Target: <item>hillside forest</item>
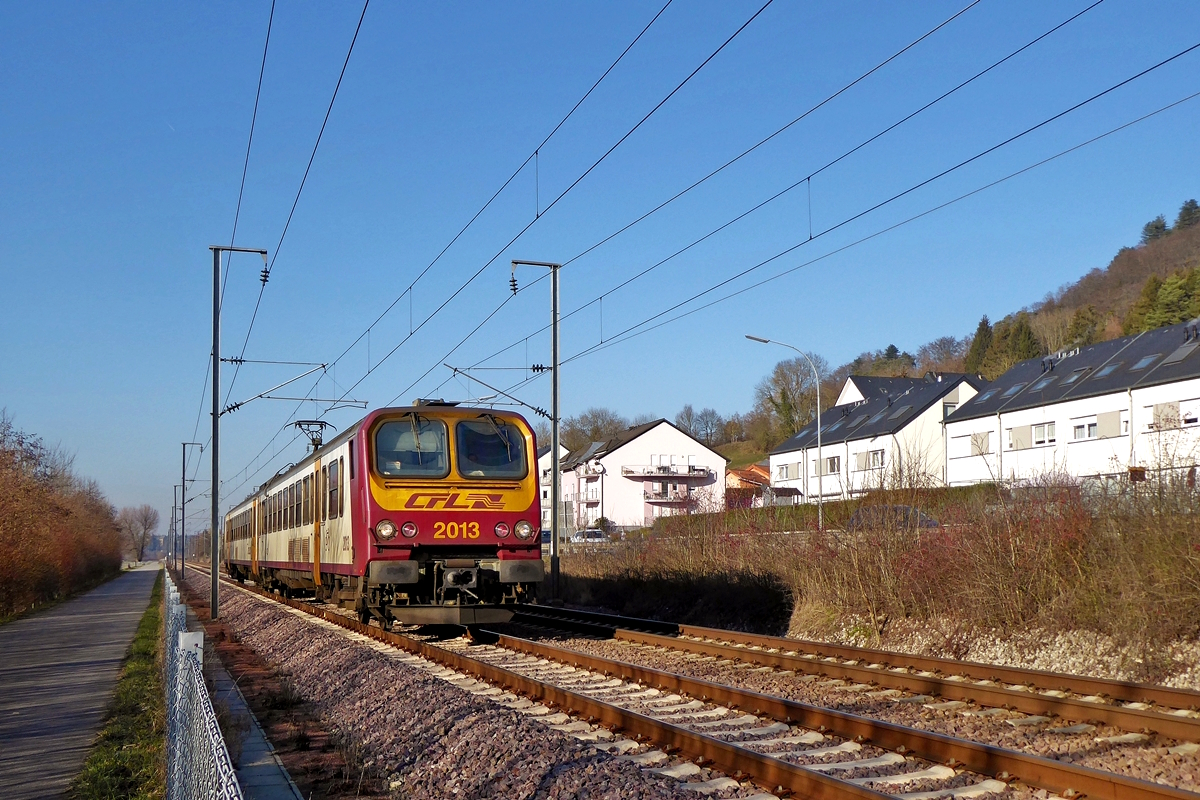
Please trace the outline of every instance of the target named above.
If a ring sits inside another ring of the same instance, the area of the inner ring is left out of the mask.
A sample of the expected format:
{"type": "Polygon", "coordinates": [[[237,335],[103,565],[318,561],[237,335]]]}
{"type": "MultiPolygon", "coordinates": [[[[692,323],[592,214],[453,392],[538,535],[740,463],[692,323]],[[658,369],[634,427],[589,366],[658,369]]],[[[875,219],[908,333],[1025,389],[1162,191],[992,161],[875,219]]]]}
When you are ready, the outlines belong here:
{"type": "MultiPolygon", "coordinates": [[[[968,372],[993,380],[1018,362],[1200,317],[1200,204],[1191,198],[1182,204],[1172,224],[1162,214],[1144,224],[1138,243],[1121,248],[1106,267],[1098,267],[1033,304],[993,322],[985,315],[967,336],[945,335],[917,347],[914,353],[890,344],[835,367],[817,353],[808,353],[821,375],[820,387],[814,385],[810,368],[800,357],[782,361],[756,385],[753,408],[725,417],[710,407],[697,410],[687,404],[673,418],[674,423],[730,458],[733,468],[754,462],[802,428],[814,415],[818,391],[823,409],[833,404],[848,375],[919,377],[928,372],[968,372]]],[[[627,427],[656,419],[652,414],[628,419],[607,408],[591,408],[563,421],[562,444],[573,450],[593,441],[602,441],[627,427]]],[[[539,441],[549,442],[548,430],[539,431],[539,441]]]]}

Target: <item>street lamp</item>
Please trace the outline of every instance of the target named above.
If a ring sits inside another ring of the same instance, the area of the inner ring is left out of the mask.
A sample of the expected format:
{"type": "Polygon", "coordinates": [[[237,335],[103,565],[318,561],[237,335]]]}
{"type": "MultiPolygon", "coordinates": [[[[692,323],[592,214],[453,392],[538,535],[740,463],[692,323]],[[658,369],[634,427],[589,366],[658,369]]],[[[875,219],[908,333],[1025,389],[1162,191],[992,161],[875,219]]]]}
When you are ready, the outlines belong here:
{"type": "Polygon", "coordinates": [[[817,502],[818,506],[818,530],[823,530],[823,484],[822,477],[825,466],[822,460],[821,412],[820,403],[820,379],[816,366],[808,355],[793,345],[747,334],[746,338],[750,340],[765,344],[776,344],[791,349],[803,357],[812,369],[816,391],[817,462],[818,492],[817,502]]]}
{"type": "Polygon", "coordinates": [[[562,265],[557,263],[520,260],[511,260],[514,273],[511,283],[513,292],[517,291],[515,275],[515,268],[520,265],[550,268],[552,300],[552,376],[551,443],[553,474],[551,489],[551,502],[552,508],[550,554],[550,598],[557,598],[560,566],[559,553],[561,486],[560,459],[559,455],[560,439],[559,379],[560,369],[559,326],[559,272],[562,265]]]}
{"type": "Polygon", "coordinates": [[[258,253],[262,258],[264,265],[262,281],[267,282],[267,250],[224,246],[210,246],[213,256],[213,279],[212,386],[211,481],[211,526],[210,571],[211,577],[210,618],[215,621],[219,615],[218,592],[219,543],[219,498],[220,492],[219,469],[220,391],[220,320],[221,300],[220,269],[222,252],[258,253]]]}

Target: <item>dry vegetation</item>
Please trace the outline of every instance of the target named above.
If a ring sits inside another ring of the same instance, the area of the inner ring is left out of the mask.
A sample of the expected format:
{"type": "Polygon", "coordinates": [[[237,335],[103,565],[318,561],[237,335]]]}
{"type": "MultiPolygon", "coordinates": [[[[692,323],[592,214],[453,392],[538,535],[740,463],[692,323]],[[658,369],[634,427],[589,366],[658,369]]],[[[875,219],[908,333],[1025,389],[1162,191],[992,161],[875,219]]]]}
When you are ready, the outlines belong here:
{"type": "Polygon", "coordinates": [[[894,620],[919,621],[948,618],[975,630],[1091,630],[1111,636],[1142,654],[1148,674],[1166,667],[1154,658],[1164,643],[1200,634],[1200,496],[1186,481],[1084,487],[1056,476],[1056,480],[1018,490],[984,486],[963,490],[882,491],[862,501],[826,505],[826,531],[817,532],[814,507],[742,510],[672,519],[669,528],[602,550],[563,558],[570,601],[608,606],[623,613],[781,633],[793,613],[813,629],[849,617],[865,620],[877,636],[894,620]],[[913,505],[942,522],[942,527],[910,530],[882,529],[846,533],[840,529],[856,507],[865,504],[913,505]]]}
{"type": "Polygon", "coordinates": [[[15,429],[7,416],[0,412],[0,620],[86,587],[118,571],[121,564],[121,544],[113,509],[94,482],[78,479],[71,471],[70,458],[55,449],[47,448],[40,439],[15,429]]]}

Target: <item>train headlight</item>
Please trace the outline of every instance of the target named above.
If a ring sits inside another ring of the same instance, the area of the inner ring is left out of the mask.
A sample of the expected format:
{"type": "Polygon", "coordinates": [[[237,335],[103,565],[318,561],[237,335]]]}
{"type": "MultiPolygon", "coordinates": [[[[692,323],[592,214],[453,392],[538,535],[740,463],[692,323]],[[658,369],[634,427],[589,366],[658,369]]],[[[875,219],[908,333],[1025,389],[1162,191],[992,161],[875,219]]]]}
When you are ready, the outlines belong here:
{"type": "Polygon", "coordinates": [[[518,538],[526,540],[532,537],[534,533],[534,529],[528,521],[522,520],[515,525],[515,533],[518,538]]]}
{"type": "Polygon", "coordinates": [[[375,527],[375,533],[377,537],[382,540],[389,540],[395,537],[397,533],[397,528],[395,524],[389,520],[381,520],[375,527]]]}
{"type": "Polygon", "coordinates": [[[417,524],[411,521],[406,521],[401,527],[401,534],[407,538],[414,538],[418,533],[418,528],[417,524]]]}
{"type": "Polygon", "coordinates": [[[499,538],[507,538],[510,533],[510,528],[508,524],[504,522],[497,522],[494,528],[495,535],[499,538]]]}

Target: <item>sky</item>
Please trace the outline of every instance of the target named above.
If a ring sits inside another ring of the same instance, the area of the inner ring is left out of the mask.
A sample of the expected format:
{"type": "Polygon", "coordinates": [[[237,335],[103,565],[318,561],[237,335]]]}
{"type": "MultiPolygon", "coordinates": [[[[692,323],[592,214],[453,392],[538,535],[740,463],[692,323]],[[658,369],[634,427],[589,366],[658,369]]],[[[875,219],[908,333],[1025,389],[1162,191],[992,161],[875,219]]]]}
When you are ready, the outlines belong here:
{"type": "MultiPolygon", "coordinates": [[[[322,418],[341,430],[370,409],[430,396],[464,401],[494,394],[477,381],[454,375],[444,363],[547,409],[550,381],[527,368],[549,362],[549,286],[542,268],[521,267],[511,295],[512,258],[561,263],[563,416],[601,405],[625,415],[673,416],[686,403],[730,414],[751,408],[755,386],[788,351],[746,341],[747,333],[787,342],[839,364],[891,343],[911,351],[939,335],[968,336],[983,313],[997,319],[1108,263],[1120,247],[1135,245],[1143,223],[1200,194],[1199,97],[990,187],[995,182],[1200,91],[1197,49],[988,153],[990,149],[1200,42],[1200,9],[1188,1],[948,2],[674,2],[369,4],[347,63],[363,6],[357,3],[250,2],[6,4],[0,30],[0,266],[7,303],[0,320],[0,405],[17,426],[74,455],[77,474],[97,480],[115,506],[153,504],[168,518],[185,440],[208,443],[213,244],[268,249],[272,271],[264,287],[257,254],[223,261],[222,357],[326,365],[273,394],[315,401],[253,400],[221,418],[222,510],[305,452],[292,420],[322,418]],[[839,157],[1086,8],[1080,17],[848,156],[839,157]],[[596,248],[600,242],[811,109],[803,119],[674,202],[596,248]],[[558,130],[554,129],[657,14],[657,18],[558,130]]],[[[298,363],[223,366],[222,403],[244,401],[311,368],[298,363]]],[[[189,451],[189,493],[201,497],[209,488],[209,452],[189,451]]],[[[207,506],[189,503],[190,527],[202,526],[207,506]]]]}

